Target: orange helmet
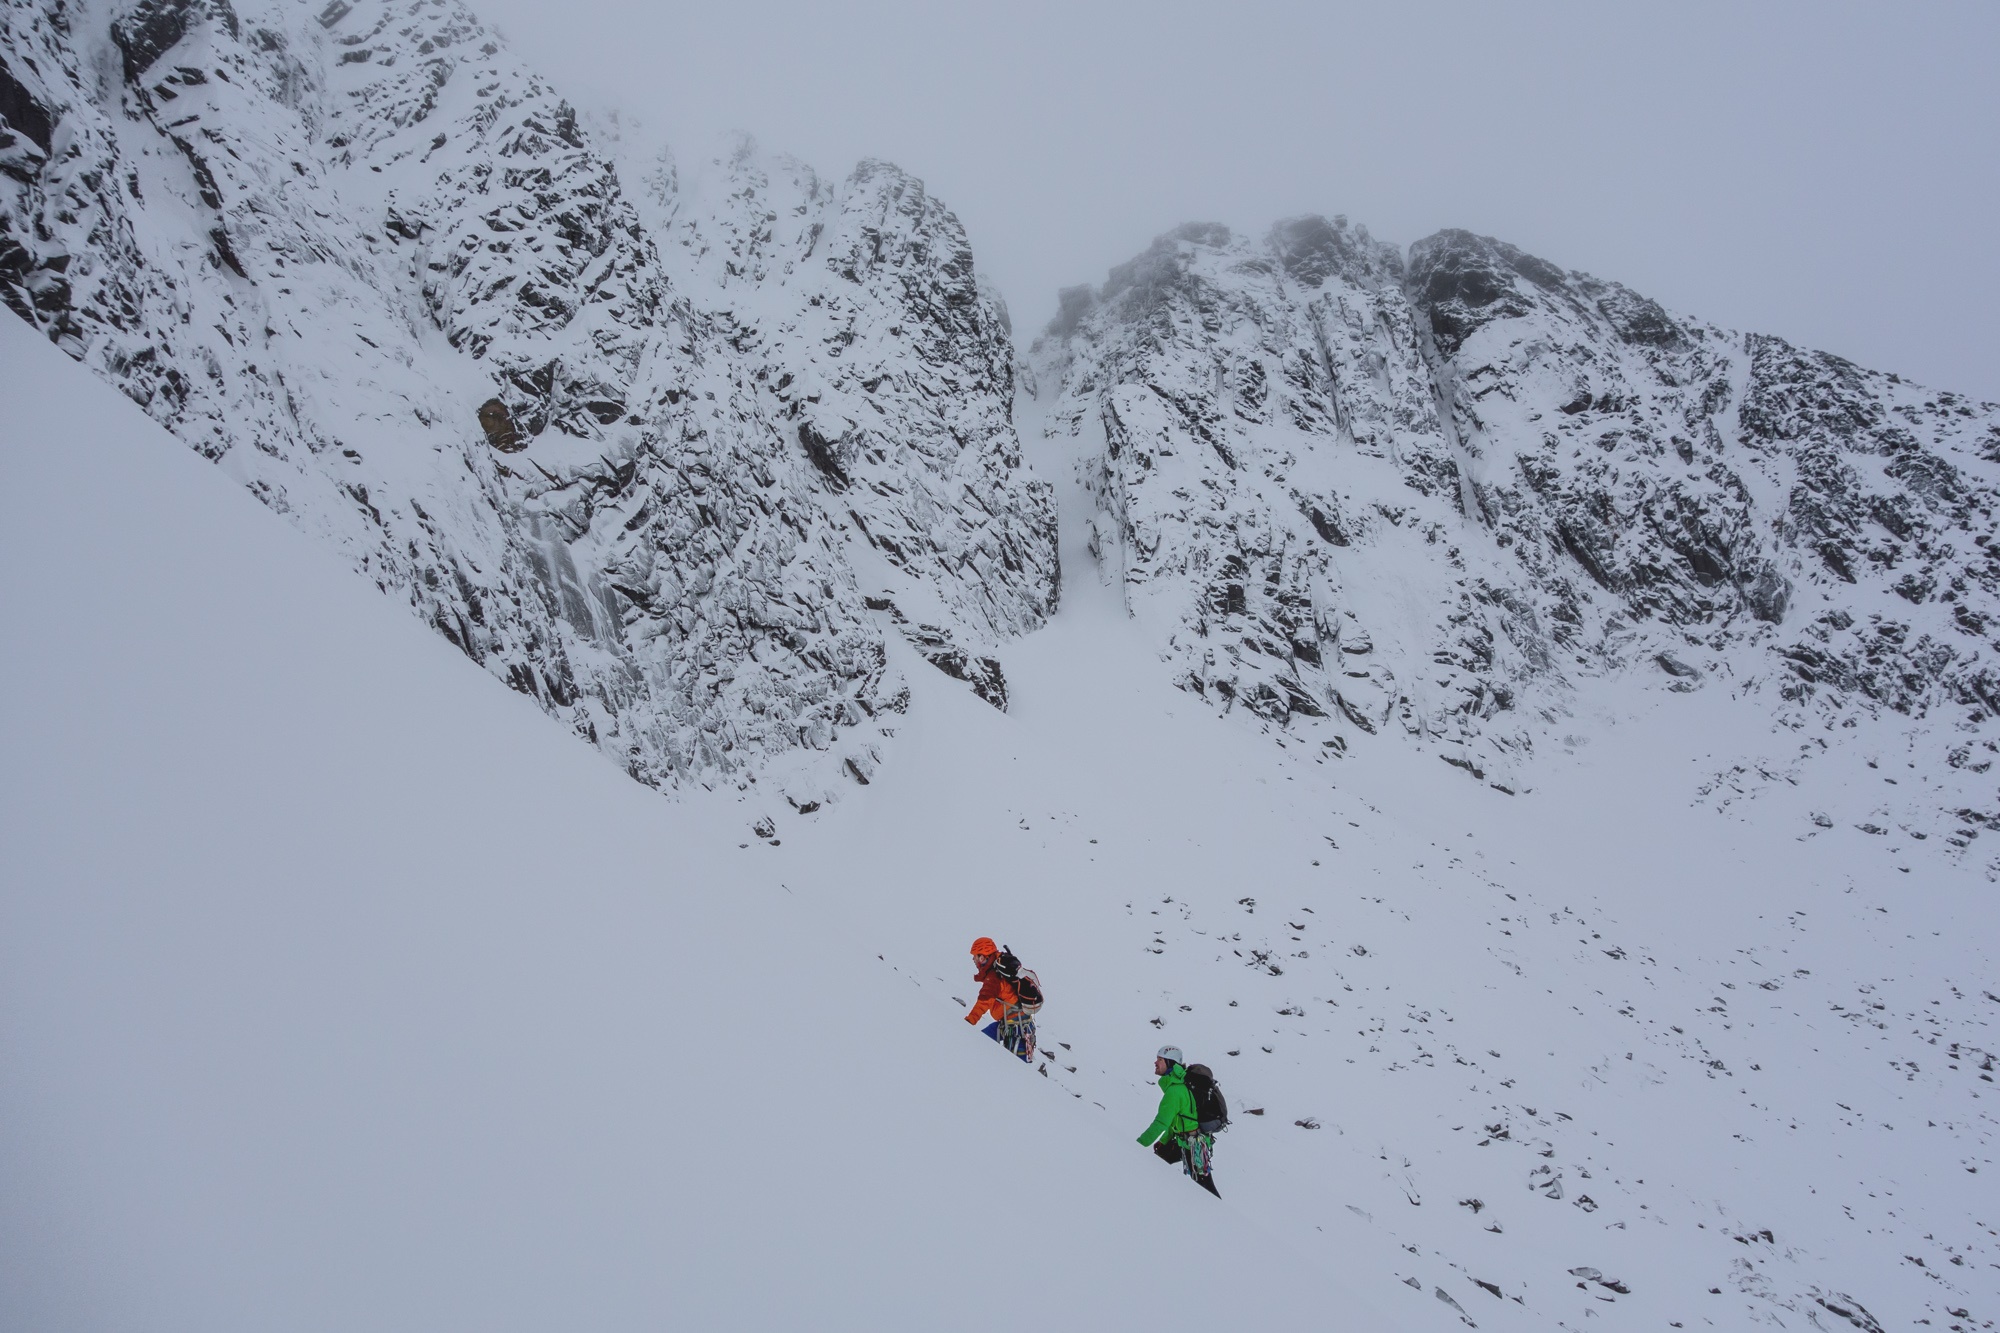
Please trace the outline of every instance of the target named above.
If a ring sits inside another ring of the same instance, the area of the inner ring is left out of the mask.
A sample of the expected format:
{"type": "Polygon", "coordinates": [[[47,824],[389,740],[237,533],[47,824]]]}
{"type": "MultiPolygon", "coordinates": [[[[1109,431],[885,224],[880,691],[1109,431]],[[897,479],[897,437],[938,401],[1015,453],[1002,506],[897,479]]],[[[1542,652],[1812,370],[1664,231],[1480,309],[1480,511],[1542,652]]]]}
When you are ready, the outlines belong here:
{"type": "Polygon", "coordinates": [[[980,956],[998,954],[998,949],[991,937],[980,937],[973,942],[970,952],[975,957],[980,956]]]}

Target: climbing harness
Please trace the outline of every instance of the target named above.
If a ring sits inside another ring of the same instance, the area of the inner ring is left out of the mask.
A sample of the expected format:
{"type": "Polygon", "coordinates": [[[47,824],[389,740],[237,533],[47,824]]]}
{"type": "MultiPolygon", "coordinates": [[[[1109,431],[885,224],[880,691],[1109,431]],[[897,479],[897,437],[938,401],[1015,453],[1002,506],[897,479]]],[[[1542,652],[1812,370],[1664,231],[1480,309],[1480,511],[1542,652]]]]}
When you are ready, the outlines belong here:
{"type": "Polygon", "coordinates": [[[1182,1162],[1185,1174],[1198,1181],[1210,1176],[1214,1135],[1198,1132],[1176,1135],[1182,1150],[1182,1162]]]}
{"type": "Polygon", "coordinates": [[[1016,1054],[1023,1062],[1031,1062],[1036,1048],[1036,1031],[1031,1009],[1018,1004],[1004,1007],[996,1038],[1005,1049],[1016,1054]]]}

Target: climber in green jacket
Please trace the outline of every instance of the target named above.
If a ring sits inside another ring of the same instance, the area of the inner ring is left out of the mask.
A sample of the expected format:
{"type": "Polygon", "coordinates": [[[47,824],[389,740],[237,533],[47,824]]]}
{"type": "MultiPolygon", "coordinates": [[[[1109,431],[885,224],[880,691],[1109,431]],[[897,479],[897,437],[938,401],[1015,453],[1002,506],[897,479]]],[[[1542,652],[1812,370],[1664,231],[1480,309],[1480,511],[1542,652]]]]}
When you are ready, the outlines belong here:
{"type": "Polygon", "coordinates": [[[1220,1198],[1209,1169],[1213,1138],[1200,1132],[1194,1097],[1185,1084],[1184,1054],[1176,1046],[1163,1046],[1156,1055],[1155,1070],[1162,1093],[1158,1114],[1136,1141],[1142,1146],[1151,1146],[1155,1154],[1168,1164],[1182,1164],[1186,1173],[1207,1191],[1220,1198]]]}

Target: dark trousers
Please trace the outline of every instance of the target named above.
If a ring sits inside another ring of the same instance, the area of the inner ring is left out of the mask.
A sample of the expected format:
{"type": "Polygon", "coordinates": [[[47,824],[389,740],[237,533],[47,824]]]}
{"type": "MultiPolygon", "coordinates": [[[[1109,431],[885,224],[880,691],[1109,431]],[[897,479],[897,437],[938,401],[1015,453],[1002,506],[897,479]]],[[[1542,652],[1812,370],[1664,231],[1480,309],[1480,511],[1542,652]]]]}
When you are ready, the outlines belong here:
{"type": "MultiPolygon", "coordinates": [[[[1153,1145],[1153,1151],[1160,1159],[1171,1165],[1178,1165],[1183,1162],[1184,1153],[1179,1141],[1172,1136],[1164,1136],[1153,1145]]],[[[1210,1175],[1193,1176],[1196,1183],[1219,1199],[1219,1193],[1210,1175]]]]}

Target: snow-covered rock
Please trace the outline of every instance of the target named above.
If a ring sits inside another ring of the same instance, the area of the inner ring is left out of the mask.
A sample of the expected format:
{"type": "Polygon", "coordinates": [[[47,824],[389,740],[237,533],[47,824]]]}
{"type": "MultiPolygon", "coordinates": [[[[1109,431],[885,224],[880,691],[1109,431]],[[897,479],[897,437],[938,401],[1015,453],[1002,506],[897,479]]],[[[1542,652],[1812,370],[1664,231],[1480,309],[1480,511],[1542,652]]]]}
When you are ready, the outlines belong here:
{"type": "Polygon", "coordinates": [[[9,305],[293,521],[325,538],[469,654],[651,784],[753,780],[760,771],[805,788],[873,771],[877,737],[908,695],[866,597],[921,602],[926,623],[980,651],[1039,625],[1057,598],[1052,503],[1022,467],[1010,416],[1012,351],[1003,310],[979,288],[961,226],[915,179],[868,162],[837,187],[795,168],[791,194],[720,186],[693,204],[670,169],[633,180],[622,141],[599,143],[568,103],[455,0],[333,0],[322,8],[215,0],[144,0],[139,5],[15,0],[0,12],[0,287],[9,305]],[[496,454],[480,419],[487,419],[519,430],[526,452],[496,454]]]}
{"type": "Polygon", "coordinates": [[[1038,627],[1057,595],[1053,496],[1046,482],[1026,481],[1012,417],[1014,374],[1010,321],[1002,299],[978,280],[962,224],[918,180],[890,164],[866,160],[836,185],[794,159],[766,156],[744,140],[684,173],[669,152],[652,162],[643,209],[664,252],[700,277],[689,285],[695,303],[711,309],[735,352],[755,359],[776,406],[867,551],[853,556],[870,590],[951,626],[985,648],[1038,627]]]}
{"type": "Polygon", "coordinates": [[[1078,440],[1099,507],[1097,546],[1134,614],[1154,625],[1185,688],[1344,752],[1364,734],[1405,733],[1472,774],[1514,789],[1529,755],[1560,738],[1587,685],[1638,679],[1675,692],[1718,687],[1763,700],[1774,727],[1705,790],[1723,800],[1844,741],[1865,720],[1874,756],[1890,736],[1938,785],[1887,812],[1908,827],[1933,826],[1961,847],[1992,822],[1997,803],[1984,774],[2000,736],[1999,569],[1989,546],[2000,479],[2000,410],[1763,337],[1680,318],[1624,287],[1560,269],[1497,241],[1450,230],[1400,252],[1340,217],[1285,220],[1259,239],[1200,224],[1169,232],[1098,289],[1071,289],[1032,357],[1051,432],[1078,440]]]}

